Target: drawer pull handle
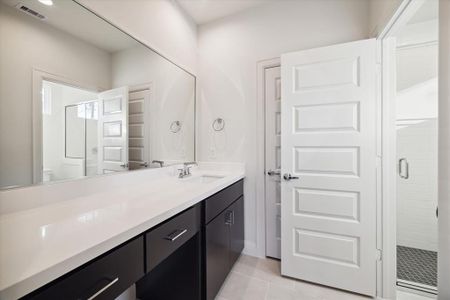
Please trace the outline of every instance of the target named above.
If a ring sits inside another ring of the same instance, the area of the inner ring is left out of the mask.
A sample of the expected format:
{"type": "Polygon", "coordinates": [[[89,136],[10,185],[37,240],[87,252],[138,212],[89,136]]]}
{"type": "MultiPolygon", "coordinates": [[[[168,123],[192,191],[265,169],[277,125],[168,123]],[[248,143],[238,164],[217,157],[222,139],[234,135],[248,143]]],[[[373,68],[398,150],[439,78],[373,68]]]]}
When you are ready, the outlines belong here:
{"type": "Polygon", "coordinates": [[[235,211],[227,211],[225,215],[225,224],[228,225],[234,225],[235,222],[234,217],[235,219],[234,212],[235,211]]]}
{"type": "Polygon", "coordinates": [[[97,292],[87,299],[87,300],[91,300],[97,297],[98,296],[113,285],[120,279],[118,277],[116,278],[110,282],[105,286],[101,289],[97,291],[97,292]]]}
{"type": "Polygon", "coordinates": [[[187,229],[182,229],[184,230],[176,230],[171,233],[164,238],[172,242],[174,241],[183,235],[187,232],[187,229]]]}

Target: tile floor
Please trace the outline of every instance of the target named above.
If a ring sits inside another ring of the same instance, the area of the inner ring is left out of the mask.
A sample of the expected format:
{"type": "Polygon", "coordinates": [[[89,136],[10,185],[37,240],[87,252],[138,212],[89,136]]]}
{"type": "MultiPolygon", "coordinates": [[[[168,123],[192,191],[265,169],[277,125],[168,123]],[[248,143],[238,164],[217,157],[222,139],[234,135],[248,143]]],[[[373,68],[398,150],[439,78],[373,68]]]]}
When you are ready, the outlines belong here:
{"type": "Polygon", "coordinates": [[[289,300],[293,299],[298,300],[362,300],[373,299],[367,297],[305,282],[283,277],[280,274],[280,264],[278,260],[257,258],[249,256],[242,255],[227,278],[218,295],[216,300],[238,300],[242,299],[249,300],[289,300]]]}
{"type": "Polygon", "coordinates": [[[409,281],[436,287],[437,285],[437,252],[402,246],[397,246],[397,278],[409,281]]]}

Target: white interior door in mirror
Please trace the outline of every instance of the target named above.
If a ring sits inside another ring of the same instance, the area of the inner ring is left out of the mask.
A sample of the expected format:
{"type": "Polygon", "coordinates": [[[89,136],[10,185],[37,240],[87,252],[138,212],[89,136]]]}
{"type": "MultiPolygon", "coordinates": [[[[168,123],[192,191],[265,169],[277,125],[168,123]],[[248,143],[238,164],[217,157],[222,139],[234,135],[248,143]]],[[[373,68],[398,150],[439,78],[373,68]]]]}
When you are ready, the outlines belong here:
{"type": "Polygon", "coordinates": [[[129,110],[128,112],[129,116],[129,167],[130,170],[148,167],[150,163],[150,121],[150,88],[148,85],[147,87],[129,91],[129,110]]]}
{"type": "Polygon", "coordinates": [[[122,87],[102,92],[99,95],[99,111],[98,134],[98,174],[103,174],[128,170],[128,87],[122,87]]]}
{"type": "Polygon", "coordinates": [[[374,296],[376,291],[376,110],[375,86],[376,82],[376,40],[365,40],[349,43],[291,53],[282,56],[282,125],[281,136],[282,158],[282,174],[287,173],[299,179],[282,180],[282,240],[281,247],[282,255],[281,270],[284,275],[363,294],[374,296]]]}
{"type": "Polygon", "coordinates": [[[265,75],[265,166],[266,170],[265,175],[266,222],[266,256],[277,258],[281,258],[281,179],[280,175],[281,165],[281,84],[281,67],[266,68],[265,75]]]}

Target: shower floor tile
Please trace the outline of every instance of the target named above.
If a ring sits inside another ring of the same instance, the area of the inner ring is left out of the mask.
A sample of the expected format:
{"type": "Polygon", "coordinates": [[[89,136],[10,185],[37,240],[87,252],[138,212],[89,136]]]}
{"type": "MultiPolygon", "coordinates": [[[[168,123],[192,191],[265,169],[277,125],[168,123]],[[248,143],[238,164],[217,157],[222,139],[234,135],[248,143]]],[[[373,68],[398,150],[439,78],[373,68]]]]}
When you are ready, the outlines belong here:
{"type": "Polygon", "coordinates": [[[397,246],[397,275],[398,279],[401,279],[431,286],[437,286],[437,252],[402,246],[397,246]]]}

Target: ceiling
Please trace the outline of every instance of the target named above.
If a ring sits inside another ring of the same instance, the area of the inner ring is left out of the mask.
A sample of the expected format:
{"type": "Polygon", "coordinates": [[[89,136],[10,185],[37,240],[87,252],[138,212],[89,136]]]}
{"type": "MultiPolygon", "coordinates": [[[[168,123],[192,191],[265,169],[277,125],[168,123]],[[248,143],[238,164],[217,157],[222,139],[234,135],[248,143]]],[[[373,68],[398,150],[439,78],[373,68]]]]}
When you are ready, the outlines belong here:
{"type": "MultiPolygon", "coordinates": [[[[46,6],[35,0],[0,0],[1,3],[14,7],[20,3],[28,7],[45,16],[45,20],[39,21],[57,28],[101,49],[111,53],[132,47],[137,45],[137,42],[113,26],[96,16],[73,1],[53,1],[53,6],[46,6]]],[[[17,12],[35,20],[37,19],[18,10],[17,12]]]]}
{"type": "Polygon", "coordinates": [[[179,4],[193,19],[197,24],[204,24],[251,8],[273,1],[274,0],[176,0],[179,4]]]}

